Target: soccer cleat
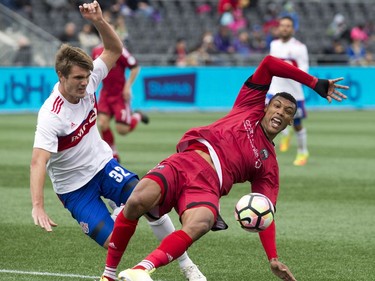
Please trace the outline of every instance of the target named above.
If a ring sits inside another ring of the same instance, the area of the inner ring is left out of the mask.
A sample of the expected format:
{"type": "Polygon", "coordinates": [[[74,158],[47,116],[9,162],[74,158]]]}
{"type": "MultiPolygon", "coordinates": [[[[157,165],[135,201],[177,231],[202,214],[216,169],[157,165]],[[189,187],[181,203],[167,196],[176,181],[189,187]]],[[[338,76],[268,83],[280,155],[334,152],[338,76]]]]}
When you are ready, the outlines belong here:
{"type": "Polygon", "coordinates": [[[153,281],[150,276],[149,272],[147,270],[137,269],[127,269],[119,273],[118,278],[118,280],[127,281],[153,281]]]}
{"type": "Polygon", "coordinates": [[[290,134],[286,135],[284,135],[282,134],[280,142],[280,152],[286,152],[289,148],[290,146],[291,136],[290,134]]]}
{"type": "Polygon", "coordinates": [[[144,113],[140,111],[133,111],[136,113],[140,114],[141,118],[141,122],[145,124],[148,124],[149,122],[149,117],[144,113]]]}
{"type": "Polygon", "coordinates": [[[304,166],[307,162],[309,155],[309,153],[307,152],[305,153],[298,153],[295,160],[294,160],[293,164],[296,166],[304,166]]]}
{"type": "Polygon", "coordinates": [[[203,275],[196,265],[192,265],[181,268],[181,270],[182,272],[186,278],[186,280],[193,281],[207,281],[206,277],[203,275]]]}

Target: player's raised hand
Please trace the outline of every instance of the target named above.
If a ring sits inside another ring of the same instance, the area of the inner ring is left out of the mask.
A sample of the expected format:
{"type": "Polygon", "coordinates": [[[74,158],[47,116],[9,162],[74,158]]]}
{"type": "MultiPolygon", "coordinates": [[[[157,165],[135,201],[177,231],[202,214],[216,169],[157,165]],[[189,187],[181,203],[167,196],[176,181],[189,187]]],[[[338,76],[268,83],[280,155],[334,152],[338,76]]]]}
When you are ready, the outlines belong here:
{"type": "Polygon", "coordinates": [[[336,84],[336,82],[340,81],[344,79],[342,76],[341,78],[339,78],[328,80],[329,83],[327,95],[327,100],[330,102],[334,99],[338,101],[342,101],[342,99],[346,99],[348,97],[339,91],[336,89],[344,89],[346,90],[350,88],[348,86],[336,84]]]}
{"type": "Polygon", "coordinates": [[[102,19],[102,11],[98,2],[96,1],[91,2],[93,3],[85,3],[79,6],[80,13],[81,13],[84,18],[90,21],[94,22],[98,20],[102,19]]]}
{"type": "Polygon", "coordinates": [[[48,232],[50,232],[52,231],[52,227],[56,227],[58,225],[53,221],[52,221],[42,208],[38,208],[34,207],[32,210],[32,215],[34,222],[35,225],[39,226],[44,229],[48,232]]]}
{"type": "Polygon", "coordinates": [[[271,259],[270,262],[270,266],[273,273],[278,277],[283,280],[292,281],[297,281],[287,266],[276,259],[271,259]]]}

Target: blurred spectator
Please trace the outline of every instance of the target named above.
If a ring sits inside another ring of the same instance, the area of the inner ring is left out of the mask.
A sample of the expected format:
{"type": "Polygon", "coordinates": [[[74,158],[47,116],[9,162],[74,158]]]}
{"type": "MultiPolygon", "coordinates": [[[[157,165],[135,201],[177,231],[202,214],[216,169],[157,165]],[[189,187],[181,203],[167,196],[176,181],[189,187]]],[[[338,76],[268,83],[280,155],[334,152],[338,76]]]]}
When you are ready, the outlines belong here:
{"type": "Polygon", "coordinates": [[[220,25],[217,33],[215,34],[214,39],[214,43],[218,51],[224,53],[233,53],[236,51],[235,50],[232,43],[232,35],[230,30],[227,26],[221,25],[220,25]]]}
{"type": "Polygon", "coordinates": [[[45,4],[46,3],[49,8],[50,9],[54,9],[58,10],[64,8],[69,5],[68,0],[44,0],[45,4]]]}
{"type": "Polygon", "coordinates": [[[270,44],[273,40],[277,38],[277,33],[279,24],[279,20],[278,18],[280,7],[275,3],[272,2],[267,5],[267,9],[264,23],[262,27],[264,36],[266,41],[266,49],[269,50],[270,46],[270,44]]]}
{"type": "Polygon", "coordinates": [[[363,43],[362,40],[358,39],[355,36],[352,40],[352,43],[348,46],[347,51],[347,53],[349,57],[349,63],[352,65],[366,65],[366,51],[363,43]]]}
{"type": "Polygon", "coordinates": [[[250,55],[252,51],[251,46],[251,42],[249,34],[246,30],[241,30],[238,34],[238,35],[234,40],[233,46],[234,46],[236,53],[237,53],[245,57],[251,56],[250,55]]]}
{"type": "Polygon", "coordinates": [[[111,6],[110,11],[114,14],[119,14],[123,16],[132,16],[134,12],[137,8],[137,5],[131,8],[129,5],[130,3],[132,6],[133,2],[132,1],[120,0],[116,0],[114,4],[111,6]]]}
{"type": "Polygon", "coordinates": [[[297,31],[298,31],[299,27],[299,17],[297,12],[295,11],[294,4],[292,1],[287,1],[283,6],[283,8],[280,14],[279,13],[279,18],[286,17],[284,16],[288,16],[293,19],[294,25],[294,30],[297,31]]]}
{"type": "Polygon", "coordinates": [[[375,61],[374,58],[373,53],[370,52],[366,50],[365,61],[364,60],[364,65],[369,66],[375,65],[375,61]]]}
{"type": "Polygon", "coordinates": [[[254,52],[259,53],[264,53],[268,51],[267,44],[264,37],[262,30],[262,28],[258,25],[254,25],[251,31],[250,37],[251,39],[251,45],[254,52]]]}
{"type": "Polygon", "coordinates": [[[332,41],[331,45],[327,47],[323,50],[324,58],[324,59],[318,61],[318,64],[343,65],[349,64],[348,63],[348,57],[345,46],[344,45],[341,40],[332,40],[332,41]]]}
{"type": "Polygon", "coordinates": [[[13,61],[13,65],[18,66],[28,66],[32,65],[32,50],[30,42],[28,38],[24,36],[22,36],[17,40],[18,45],[18,49],[16,53],[13,61]]]}
{"type": "Polygon", "coordinates": [[[239,0],[219,0],[218,5],[218,11],[219,15],[221,15],[226,12],[230,10],[234,10],[238,8],[239,4],[239,0]]]}
{"type": "Polygon", "coordinates": [[[350,30],[346,22],[345,18],[342,14],[338,13],[334,17],[327,30],[327,34],[334,40],[339,40],[343,41],[344,44],[348,44],[350,41],[350,30]]]}
{"type": "Polygon", "coordinates": [[[79,42],[82,49],[84,49],[87,53],[91,53],[93,47],[94,47],[100,43],[100,39],[98,35],[94,30],[93,26],[89,23],[84,23],[86,24],[83,24],[82,28],[78,35],[79,42]]]}
{"type": "Polygon", "coordinates": [[[202,65],[212,65],[216,64],[216,59],[215,54],[219,53],[218,52],[214,44],[214,40],[212,32],[208,31],[206,31],[203,35],[200,43],[197,48],[195,48],[192,52],[188,54],[187,59],[187,65],[191,65],[195,66],[202,65]]]}
{"type": "Polygon", "coordinates": [[[209,54],[211,55],[216,54],[219,52],[214,42],[214,36],[212,32],[210,31],[206,31],[205,33],[204,31],[201,41],[201,45],[204,50],[209,54]]]}
{"type": "Polygon", "coordinates": [[[69,22],[65,24],[65,25],[63,33],[59,36],[60,41],[61,41],[64,43],[69,43],[70,45],[77,46],[79,45],[79,42],[76,30],[76,24],[73,22],[69,22]]]}
{"type": "Polygon", "coordinates": [[[125,22],[125,17],[118,15],[119,16],[115,17],[113,24],[113,26],[115,30],[121,39],[123,43],[128,43],[129,35],[125,22]]]}
{"type": "Polygon", "coordinates": [[[120,14],[123,16],[142,16],[158,21],[160,20],[160,14],[151,4],[149,0],[116,0],[116,3],[111,7],[111,11],[116,14],[120,14]]]}
{"type": "Polygon", "coordinates": [[[199,14],[211,14],[213,10],[212,7],[211,3],[208,1],[203,2],[205,3],[199,4],[198,2],[198,5],[196,9],[196,13],[199,14]]]}
{"type": "Polygon", "coordinates": [[[351,29],[350,36],[352,40],[358,40],[364,42],[366,42],[368,39],[369,38],[367,33],[365,31],[364,27],[365,27],[364,23],[359,23],[351,29]]]}
{"type": "Polygon", "coordinates": [[[186,44],[186,40],[183,38],[178,38],[176,41],[175,45],[169,51],[170,58],[169,61],[170,64],[178,66],[186,66],[187,64],[187,60],[186,62],[188,52],[187,49],[186,44]]]}
{"type": "Polygon", "coordinates": [[[30,20],[32,19],[32,9],[31,0],[0,0],[0,4],[1,4],[16,12],[22,16],[30,20]]]}

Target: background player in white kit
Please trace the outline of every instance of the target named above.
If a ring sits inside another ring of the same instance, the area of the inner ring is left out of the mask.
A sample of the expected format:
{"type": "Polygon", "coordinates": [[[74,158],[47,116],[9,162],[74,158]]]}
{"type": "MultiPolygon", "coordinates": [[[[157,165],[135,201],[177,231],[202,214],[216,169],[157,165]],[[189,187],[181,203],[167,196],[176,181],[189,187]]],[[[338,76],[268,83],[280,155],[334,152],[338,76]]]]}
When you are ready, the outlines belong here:
{"type": "MultiPolygon", "coordinates": [[[[306,118],[305,100],[302,85],[299,83],[290,79],[274,77],[271,84],[267,98],[267,100],[278,92],[284,91],[292,94],[297,101],[297,112],[295,116],[293,126],[296,133],[297,141],[297,155],[294,161],[294,165],[298,166],[302,166],[306,164],[308,159],[309,153],[307,147],[307,131],[302,124],[302,119],[306,118]]],[[[306,45],[305,45],[293,37],[295,31],[294,28],[294,22],[292,18],[288,16],[280,18],[279,25],[279,38],[271,42],[270,49],[270,55],[277,57],[297,67],[306,72],[308,72],[309,65],[308,52],[306,45]]],[[[283,152],[287,151],[290,145],[291,133],[287,127],[281,134],[280,147],[280,151],[283,152]]]]}
{"type": "MultiPolygon", "coordinates": [[[[111,215],[101,197],[111,199],[119,206],[126,202],[138,181],[138,176],[120,165],[113,157],[111,147],[101,138],[96,124],[97,114],[97,105],[95,93],[100,83],[114,65],[122,52],[122,43],[114,30],[103,18],[102,12],[98,2],[88,3],[79,6],[80,12],[85,19],[91,21],[101,36],[104,47],[103,53],[94,61],[80,48],[64,45],[60,49],[56,56],[55,68],[60,82],[55,85],[51,94],[42,106],[39,112],[30,169],[30,186],[32,202],[32,215],[35,224],[50,232],[57,224],[49,217],[44,208],[44,197],[43,193],[46,169],[52,182],[54,190],[64,206],[78,222],[85,233],[103,247],[108,247],[114,224],[111,215]]],[[[207,280],[186,254],[180,261],[180,266],[188,280],[207,280]]],[[[161,239],[175,230],[169,217],[163,217],[157,221],[150,223],[156,236],[161,239]]],[[[115,271],[112,276],[117,276],[115,271]]]]}

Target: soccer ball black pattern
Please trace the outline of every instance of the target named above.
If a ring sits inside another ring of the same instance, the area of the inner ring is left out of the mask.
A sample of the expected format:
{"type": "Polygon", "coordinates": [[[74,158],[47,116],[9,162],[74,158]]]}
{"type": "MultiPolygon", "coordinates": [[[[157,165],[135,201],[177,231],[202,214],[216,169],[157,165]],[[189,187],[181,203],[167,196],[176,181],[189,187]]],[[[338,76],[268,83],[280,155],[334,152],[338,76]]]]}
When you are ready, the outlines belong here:
{"type": "Polygon", "coordinates": [[[235,207],[235,218],[243,229],[250,232],[259,232],[264,230],[271,225],[274,219],[274,207],[272,203],[269,198],[262,194],[258,193],[249,193],[240,198],[235,207]]]}

